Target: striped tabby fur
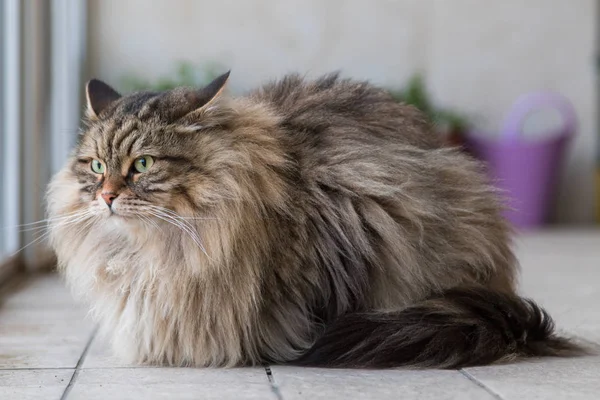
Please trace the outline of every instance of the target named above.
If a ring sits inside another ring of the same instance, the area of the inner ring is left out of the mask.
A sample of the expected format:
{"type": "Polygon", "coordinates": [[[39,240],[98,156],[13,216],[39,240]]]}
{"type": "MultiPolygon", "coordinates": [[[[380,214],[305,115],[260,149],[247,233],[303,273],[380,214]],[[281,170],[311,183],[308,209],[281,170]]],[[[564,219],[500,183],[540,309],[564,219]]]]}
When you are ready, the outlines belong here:
{"type": "Polygon", "coordinates": [[[514,294],[517,263],[510,247],[509,228],[500,215],[501,206],[495,191],[486,183],[479,164],[458,151],[444,147],[418,110],[397,103],[384,91],[365,82],[341,79],[335,73],[312,81],[293,74],[237,99],[221,94],[228,73],[202,89],[181,88],[161,93],[142,92],[123,97],[104,83],[93,80],[88,85],[88,121],[70,161],[53,179],[48,193],[52,244],[58,256],[60,270],[77,294],[89,302],[94,315],[111,338],[115,352],[128,362],[187,366],[239,366],[268,362],[341,367],[373,367],[414,366],[451,368],[489,363],[519,356],[572,354],[578,347],[554,335],[551,320],[542,309],[514,294]],[[151,155],[155,161],[146,173],[138,173],[131,168],[136,157],[151,155]],[[108,186],[117,196],[110,209],[100,195],[108,186]],[[106,167],[103,174],[94,174],[89,165],[96,158],[106,167]]]}

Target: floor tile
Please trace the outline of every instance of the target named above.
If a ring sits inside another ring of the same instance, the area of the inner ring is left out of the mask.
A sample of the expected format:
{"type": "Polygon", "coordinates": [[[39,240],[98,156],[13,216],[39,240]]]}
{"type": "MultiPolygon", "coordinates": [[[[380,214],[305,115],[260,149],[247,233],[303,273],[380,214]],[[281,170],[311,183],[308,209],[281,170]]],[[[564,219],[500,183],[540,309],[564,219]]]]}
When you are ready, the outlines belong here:
{"type": "Polygon", "coordinates": [[[277,400],[272,391],[265,372],[263,368],[227,369],[160,368],[119,368],[115,369],[82,369],[67,399],[72,400],[119,400],[142,399],[146,400],[167,399],[240,400],[244,399],[277,400]]]}
{"type": "MultiPolygon", "coordinates": [[[[600,391],[600,356],[572,359],[553,359],[531,360],[513,364],[468,369],[464,372],[391,370],[383,371],[328,370],[287,367],[272,367],[274,384],[284,400],[297,399],[496,399],[595,399],[600,391]]],[[[88,319],[86,307],[75,303],[62,281],[55,275],[41,275],[23,283],[0,301],[0,399],[59,399],[69,381],[94,328],[94,324],[88,319]]],[[[558,231],[521,235],[517,240],[516,250],[522,265],[521,292],[537,301],[549,310],[560,330],[600,343],[600,232],[572,232],[558,231]]],[[[129,366],[114,358],[105,339],[98,337],[91,344],[68,398],[73,399],[234,399],[278,399],[263,369],[184,369],[129,366]]]]}
{"type": "Polygon", "coordinates": [[[48,369],[46,370],[0,370],[0,399],[5,400],[59,400],[68,384],[74,371],[67,369],[56,370],[48,369]]]}
{"type": "Polygon", "coordinates": [[[522,267],[520,292],[533,299],[548,310],[555,321],[558,329],[572,335],[577,335],[600,343],[600,311],[597,306],[600,302],[600,231],[550,231],[523,235],[518,238],[516,248],[522,267]]]}
{"type": "Polygon", "coordinates": [[[486,387],[506,400],[560,400],[564,399],[583,400],[594,400],[600,398],[600,357],[585,357],[570,359],[542,359],[504,365],[473,368],[466,369],[466,372],[486,387]]]}
{"type": "Polygon", "coordinates": [[[0,302],[0,369],[29,368],[74,368],[89,339],[94,325],[87,319],[85,310],[77,306],[63,294],[67,291],[56,276],[33,278],[23,289],[10,294],[0,302]]]}
{"type": "Polygon", "coordinates": [[[84,307],[75,305],[73,298],[69,290],[65,287],[63,279],[55,273],[46,273],[42,274],[37,274],[25,281],[18,281],[15,288],[8,288],[8,296],[2,298],[2,305],[9,307],[29,307],[46,309],[61,306],[77,307],[83,310],[84,307]]]}
{"type": "Polygon", "coordinates": [[[382,399],[406,400],[415,399],[434,399],[438,400],[451,399],[468,399],[479,400],[494,399],[491,395],[457,371],[430,371],[390,370],[381,371],[359,370],[339,370],[273,366],[272,369],[274,381],[285,400],[306,399],[382,399]]]}
{"type": "Polygon", "coordinates": [[[148,366],[131,364],[124,363],[124,362],[114,356],[110,347],[108,338],[97,335],[94,339],[88,351],[83,364],[83,368],[148,368],[148,366]]]}

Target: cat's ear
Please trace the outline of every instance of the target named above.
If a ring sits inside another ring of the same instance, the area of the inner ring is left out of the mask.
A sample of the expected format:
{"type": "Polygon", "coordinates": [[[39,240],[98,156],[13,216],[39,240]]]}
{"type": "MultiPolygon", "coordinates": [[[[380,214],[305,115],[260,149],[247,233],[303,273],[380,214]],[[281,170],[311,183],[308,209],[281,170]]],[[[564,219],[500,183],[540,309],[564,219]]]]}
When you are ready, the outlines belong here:
{"type": "Polygon", "coordinates": [[[204,88],[194,91],[194,95],[189,98],[192,112],[201,110],[207,107],[221,95],[228,81],[231,71],[228,71],[216,78],[206,86],[204,88]]]}
{"type": "Polygon", "coordinates": [[[198,114],[206,110],[215,100],[219,98],[225,87],[231,71],[228,71],[215,79],[202,89],[191,89],[183,87],[176,88],[166,93],[160,100],[165,109],[169,110],[170,119],[177,120],[184,118],[195,119],[198,114]]]}
{"type": "Polygon", "coordinates": [[[87,82],[86,87],[87,113],[88,117],[92,119],[97,119],[101,112],[112,103],[120,98],[120,94],[107,84],[97,79],[93,79],[87,82]]]}

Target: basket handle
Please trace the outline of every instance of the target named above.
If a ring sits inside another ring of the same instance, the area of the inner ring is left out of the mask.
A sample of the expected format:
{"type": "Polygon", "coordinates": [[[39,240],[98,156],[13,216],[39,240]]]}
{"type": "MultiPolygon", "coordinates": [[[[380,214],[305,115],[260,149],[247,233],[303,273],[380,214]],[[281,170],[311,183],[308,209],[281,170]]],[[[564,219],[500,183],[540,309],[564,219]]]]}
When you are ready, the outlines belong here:
{"type": "Polygon", "coordinates": [[[572,135],[576,132],[577,122],[576,114],[572,103],[564,96],[555,92],[535,92],[520,96],[515,102],[511,108],[505,120],[501,136],[503,140],[514,141],[518,141],[522,134],[522,128],[526,119],[532,112],[544,109],[554,109],[559,113],[563,121],[563,125],[561,131],[566,135],[572,135]]]}

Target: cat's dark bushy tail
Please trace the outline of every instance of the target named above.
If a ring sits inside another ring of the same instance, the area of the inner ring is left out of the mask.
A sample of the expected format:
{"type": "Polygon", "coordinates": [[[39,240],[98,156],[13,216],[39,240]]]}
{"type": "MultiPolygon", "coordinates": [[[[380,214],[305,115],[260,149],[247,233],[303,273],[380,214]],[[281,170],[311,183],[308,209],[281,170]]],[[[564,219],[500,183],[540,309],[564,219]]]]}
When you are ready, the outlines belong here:
{"type": "Polygon", "coordinates": [[[488,364],[523,356],[569,356],[586,354],[586,350],[568,339],[557,336],[554,332],[554,323],[546,311],[530,300],[484,288],[456,288],[396,312],[354,313],[343,315],[326,328],[325,332],[307,352],[292,363],[297,365],[348,368],[383,368],[405,366],[428,368],[445,368],[449,369],[488,364]]]}

